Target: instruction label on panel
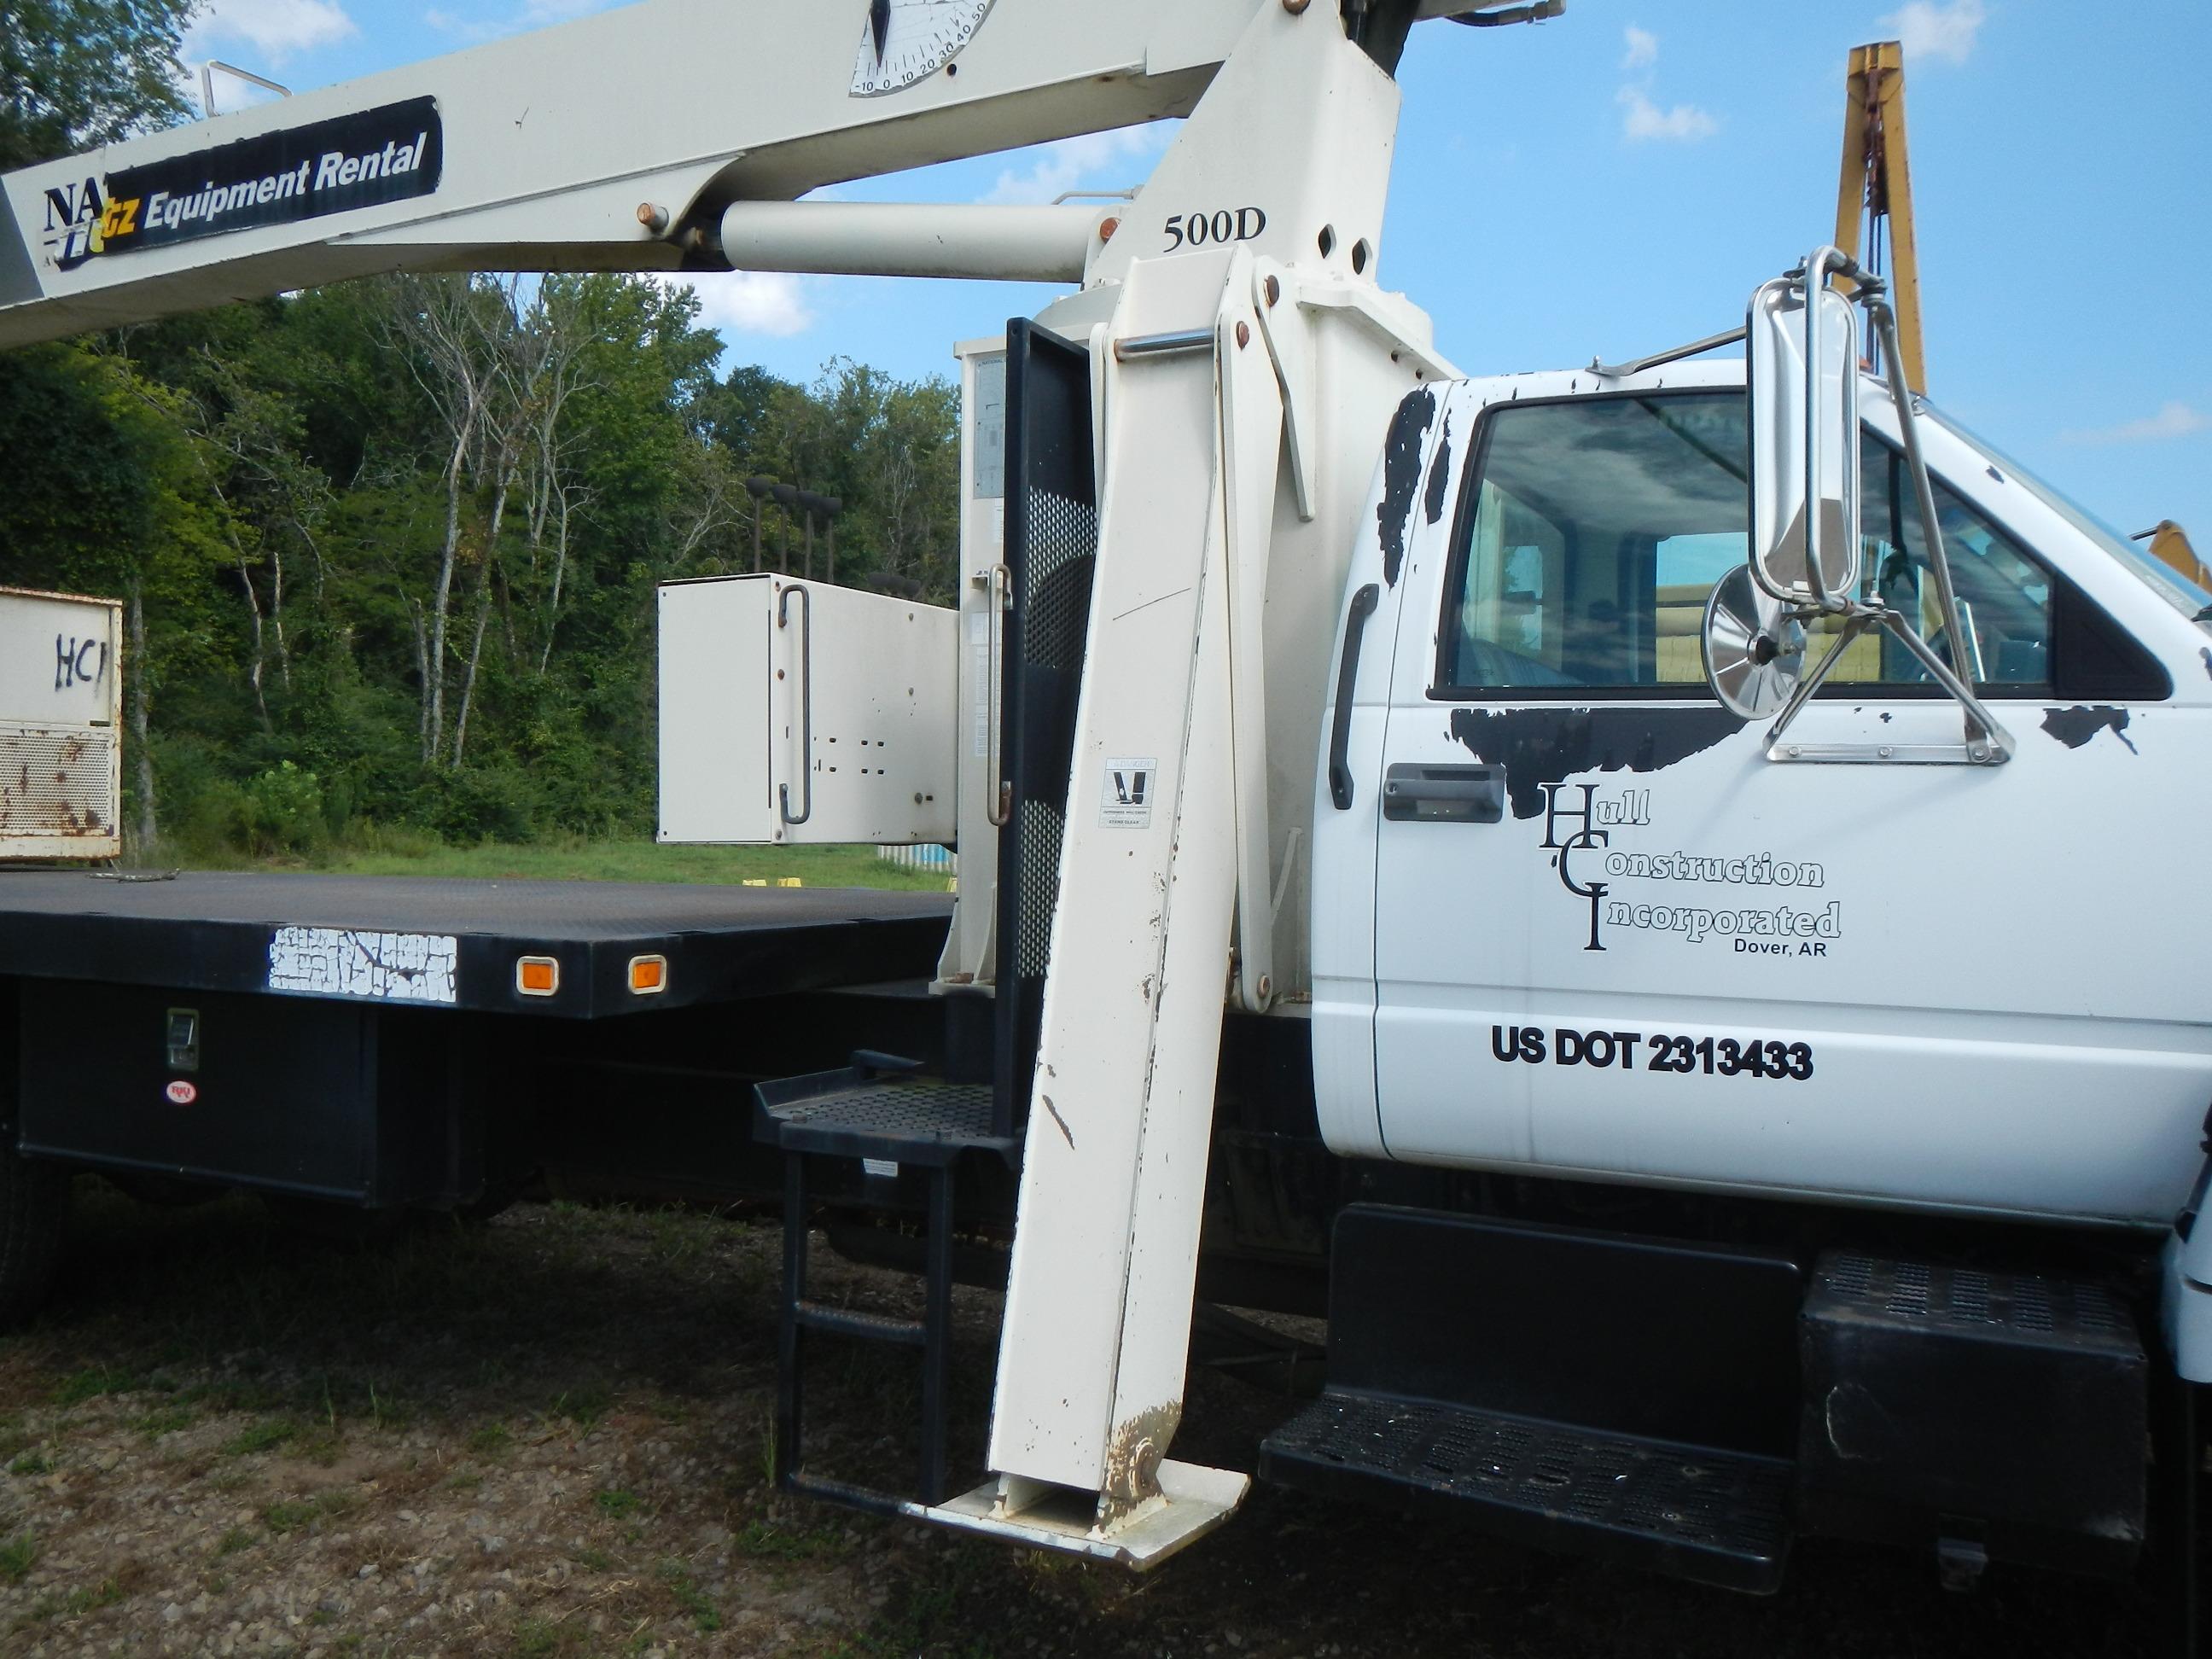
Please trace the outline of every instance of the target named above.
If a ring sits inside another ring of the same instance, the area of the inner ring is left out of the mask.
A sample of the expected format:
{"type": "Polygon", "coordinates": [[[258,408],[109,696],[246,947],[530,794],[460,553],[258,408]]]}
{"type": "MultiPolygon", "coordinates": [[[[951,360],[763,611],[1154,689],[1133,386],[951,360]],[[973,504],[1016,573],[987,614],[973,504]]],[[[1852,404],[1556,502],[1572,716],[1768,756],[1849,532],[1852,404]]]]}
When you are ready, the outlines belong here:
{"type": "Polygon", "coordinates": [[[1139,830],[1149,828],[1158,783],[1158,763],[1155,757],[1121,758],[1106,760],[1099,820],[1101,827],[1139,830]]]}
{"type": "Polygon", "coordinates": [[[457,940],[452,937],[288,926],[275,931],[270,945],[268,988],[270,991],[411,1003],[454,1004],[457,1000],[456,975],[457,940]]]}

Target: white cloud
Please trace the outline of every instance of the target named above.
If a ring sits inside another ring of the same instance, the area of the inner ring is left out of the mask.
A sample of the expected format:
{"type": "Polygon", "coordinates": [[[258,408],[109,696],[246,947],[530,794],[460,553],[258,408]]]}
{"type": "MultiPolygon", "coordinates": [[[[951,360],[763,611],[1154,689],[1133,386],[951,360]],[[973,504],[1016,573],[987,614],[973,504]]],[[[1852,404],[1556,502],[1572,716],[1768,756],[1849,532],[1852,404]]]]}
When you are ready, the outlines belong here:
{"type": "Polygon", "coordinates": [[[1664,109],[1652,99],[1653,71],[1659,57],[1659,40],[1656,33],[1632,24],[1624,32],[1626,49],[1621,68],[1631,77],[1617,92],[1617,101],[1623,108],[1623,135],[1630,142],[1657,140],[1685,142],[1703,139],[1718,131],[1716,118],[1693,104],[1678,104],[1664,109]]]}
{"type": "Polygon", "coordinates": [[[738,271],[725,274],[688,274],[680,278],[663,278],[672,288],[690,287],[701,302],[700,325],[716,329],[732,344],[743,335],[788,338],[810,331],[818,319],[808,302],[805,279],[791,273],[738,271]]]}
{"type": "Polygon", "coordinates": [[[438,31],[471,42],[480,42],[550,26],[605,9],[623,0],[523,0],[523,3],[507,8],[492,15],[470,15],[459,11],[432,8],[423,13],[424,21],[438,31]]]}
{"type": "Polygon", "coordinates": [[[2062,434],[2065,442],[2099,445],[2156,441],[2180,438],[2212,429],[2212,417],[2179,400],[2168,400],[2153,415],[2102,428],[2071,430],[2062,434]]]}
{"type": "Polygon", "coordinates": [[[1623,86],[1617,97],[1624,109],[1623,136],[1633,142],[1656,140],[1686,142],[1708,137],[1717,131],[1718,123],[1711,114],[1692,104],[1678,104],[1662,110],[1643,88],[1623,86]]]}
{"type": "Polygon", "coordinates": [[[278,66],[297,54],[335,44],[358,33],[357,27],[338,0],[214,0],[195,19],[185,38],[182,56],[191,62],[243,48],[253,59],[241,67],[264,69],[278,66]]]}
{"type": "Polygon", "coordinates": [[[1151,171],[1150,164],[1165,148],[1176,130],[1168,123],[1155,124],[1083,136],[1050,143],[1019,154],[1017,160],[1028,165],[1002,170],[993,189],[981,199],[986,203],[1047,204],[1069,191],[1088,188],[1125,189],[1140,185],[1151,171]]]}
{"type": "Polygon", "coordinates": [[[1901,42],[1908,59],[1943,62],[1955,65],[1966,63],[1976,46],[1978,32],[1988,15],[1984,0],[1910,0],[1900,9],[1879,20],[1881,26],[1901,42]]]}

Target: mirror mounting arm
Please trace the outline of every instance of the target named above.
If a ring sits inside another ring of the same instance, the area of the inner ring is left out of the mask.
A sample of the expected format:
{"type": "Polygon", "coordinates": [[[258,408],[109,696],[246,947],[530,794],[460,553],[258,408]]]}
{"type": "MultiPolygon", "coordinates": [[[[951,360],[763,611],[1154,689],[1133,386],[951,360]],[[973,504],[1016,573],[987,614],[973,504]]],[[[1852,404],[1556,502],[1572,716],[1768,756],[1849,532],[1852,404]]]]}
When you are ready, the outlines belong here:
{"type": "Polygon", "coordinates": [[[1844,628],[1834,646],[1797,686],[1767,734],[1769,761],[1921,763],[2002,764],[2013,757],[2014,743],[1965,681],[1950,669],[1899,611],[1877,602],[1850,602],[1844,628]],[[1789,744],[1784,740],[1787,730],[1844,655],[1852,641],[1862,633],[1878,627],[1890,632],[1922,663],[1931,677],[1964,710],[1968,722],[1965,745],[1831,744],[1789,744]]]}
{"type": "MultiPolygon", "coordinates": [[[[1973,668],[1942,536],[1931,480],[1920,445],[1917,416],[1904,377],[1895,317],[1887,301],[1877,293],[1869,292],[1864,303],[1879,337],[1888,388],[1897,411],[1904,455],[1913,484],[1954,674],[1959,680],[1971,683],[1973,668]]],[[[1983,710],[1984,735],[1994,738],[1998,734],[1983,710]]],[[[1970,699],[1969,714],[1975,713],[1970,699]]]]}

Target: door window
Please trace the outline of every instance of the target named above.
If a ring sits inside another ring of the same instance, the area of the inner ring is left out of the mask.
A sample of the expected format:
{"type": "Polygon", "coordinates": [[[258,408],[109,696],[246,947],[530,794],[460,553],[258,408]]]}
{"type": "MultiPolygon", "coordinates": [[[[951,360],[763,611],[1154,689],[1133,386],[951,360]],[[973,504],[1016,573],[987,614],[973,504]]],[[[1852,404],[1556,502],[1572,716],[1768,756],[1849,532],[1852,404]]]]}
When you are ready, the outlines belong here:
{"type": "MultiPolygon", "coordinates": [[[[1967,641],[1975,683],[2014,694],[2050,684],[2053,584],[2050,574],[1940,480],[1931,479],[1947,559],[1970,637],[1967,641]]],[[[1952,660],[1910,472],[1900,453],[1869,434],[1863,447],[1862,532],[1864,577],[1868,587],[1907,618],[1948,664],[1952,660]]],[[[1860,640],[1831,677],[1837,684],[1914,684],[1929,680],[1925,669],[1893,635],[1860,640]]],[[[1835,625],[1823,623],[1814,630],[1817,635],[1835,625]]]]}
{"type": "MultiPolygon", "coordinates": [[[[1435,695],[1447,696],[1507,690],[1705,691],[1700,631],[1713,586],[1748,556],[1747,440],[1743,393],[1729,390],[1575,399],[1488,410],[1472,497],[1447,589],[1435,695]]],[[[2017,696],[2051,684],[2054,579],[2008,536],[1937,480],[1935,494],[1978,684],[2017,696]]],[[[1908,473],[1899,453],[1869,432],[1863,447],[1862,522],[1864,588],[1904,612],[1942,655],[1949,652],[1908,473]]],[[[1893,635],[1869,631],[1856,638],[1830,676],[1835,686],[1929,686],[1925,669],[1893,635]]],[[[1818,661],[1840,624],[1825,618],[1811,623],[1811,658],[1818,661]]]]}
{"type": "Polygon", "coordinates": [[[1489,410],[1466,541],[1458,552],[1441,645],[1439,687],[1449,691],[1531,688],[1704,687],[1698,635],[1707,596],[1720,576],[1747,557],[1748,450],[1741,392],[1596,398],[1489,410]]]}

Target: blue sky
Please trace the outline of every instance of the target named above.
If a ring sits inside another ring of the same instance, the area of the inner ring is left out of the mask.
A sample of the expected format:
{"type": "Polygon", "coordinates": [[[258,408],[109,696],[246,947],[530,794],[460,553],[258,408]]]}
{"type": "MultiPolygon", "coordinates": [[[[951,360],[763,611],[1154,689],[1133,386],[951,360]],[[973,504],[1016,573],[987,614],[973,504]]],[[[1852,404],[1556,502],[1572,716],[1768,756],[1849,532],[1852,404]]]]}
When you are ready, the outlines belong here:
{"type": "MultiPolygon", "coordinates": [[[[2212,555],[2212,3],[2193,0],[1571,0],[1565,17],[1540,27],[1476,31],[1431,23],[1417,30],[1400,75],[1407,94],[1381,280],[1411,295],[1435,317],[1440,348],[1469,374],[1553,368],[1636,355],[1733,325],[1751,289],[1832,230],[1845,54],[1865,40],[1904,39],[1931,394],[1960,420],[2127,532],[2174,517],[2212,555]]],[[[842,353],[908,376],[949,371],[949,347],[1048,302],[1042,288],[881,281],[737,276],[702,281],[702,300],[732,355],[801,381],[842,353]]],[[[220,57],[303,88],[415,61],[490,37],[606,8],[597,0],[214,0],[188,43],[188,58],[220,57]]],[[[1169,135],[1162,129],[1090,138],[903,175],[845,193],[905,199],[1048,199],[1060,190],[1138,184],[1169,135]]],[[[854,12],[861,0],[792,0],[854,12]]]]}

